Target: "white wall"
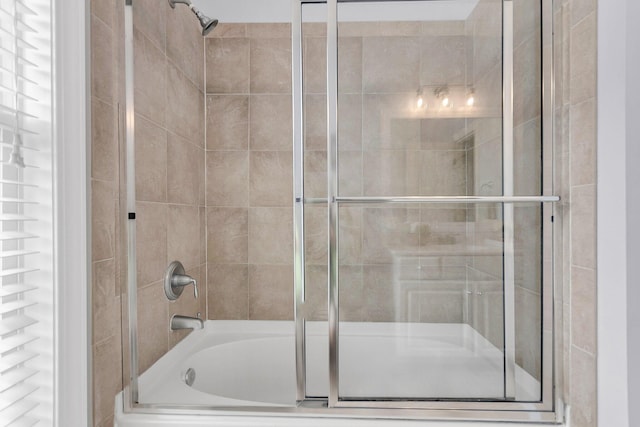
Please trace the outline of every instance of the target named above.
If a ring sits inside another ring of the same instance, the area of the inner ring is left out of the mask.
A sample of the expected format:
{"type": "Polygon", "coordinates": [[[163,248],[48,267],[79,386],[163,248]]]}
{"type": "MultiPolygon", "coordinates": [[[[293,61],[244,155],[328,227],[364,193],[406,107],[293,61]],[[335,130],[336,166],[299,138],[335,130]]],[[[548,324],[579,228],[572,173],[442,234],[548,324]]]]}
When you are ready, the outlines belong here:
{"type": "Polygon", "coordinates": [[[640,182],[640,148],[638,140],[640,133],[640,83],[638,79],[640,72],[640,28],[635,21],[640,11],[640,3],[636,0],[599,0],[598,5],[598,263],[598,425],[624,427],[640,425],[640,407],[632,404],[640,399],[640,366],[632,361],[640,361],[640,312],[636,306],[640,299],[640,290],[635,285],[640,273],[640,223],[635,219],[640,217],[640,192],[637,187],[640,182]]]}
{"type": "Polygon", "coordinates": [[[626,17],[627,23],[626,70],[626,112],[627,116],[626,127],[626,159],[627,185],[626,189],[627,205],[627,305],[628,321],[627,325],[628,361],[629,410],[629,426],[640,426],[640,367],[640,321],[640,289],[638,285],[640,281],[640,136],[640,28],[637,21],[640,14],[640,2],[636,0],[627,0],[626,17]]]}

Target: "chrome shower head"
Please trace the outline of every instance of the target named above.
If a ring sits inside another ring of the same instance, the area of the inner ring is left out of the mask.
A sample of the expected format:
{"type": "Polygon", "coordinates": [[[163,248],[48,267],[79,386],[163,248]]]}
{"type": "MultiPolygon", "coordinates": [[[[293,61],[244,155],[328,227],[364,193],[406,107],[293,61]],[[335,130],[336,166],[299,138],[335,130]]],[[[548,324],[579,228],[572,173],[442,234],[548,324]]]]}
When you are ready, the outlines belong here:
{"type": "Polygon", "coordinates": [[[190,0],[168,0],[171,8],[175,8],[175,4],[184,4],[188,5],[192,12],[195,14],[199,21],[202,28],[202,35],[205,36],[216,27],[218,23],[218,19],[213,19],[208,17],[201,12],[192,4],[190,0]]]}

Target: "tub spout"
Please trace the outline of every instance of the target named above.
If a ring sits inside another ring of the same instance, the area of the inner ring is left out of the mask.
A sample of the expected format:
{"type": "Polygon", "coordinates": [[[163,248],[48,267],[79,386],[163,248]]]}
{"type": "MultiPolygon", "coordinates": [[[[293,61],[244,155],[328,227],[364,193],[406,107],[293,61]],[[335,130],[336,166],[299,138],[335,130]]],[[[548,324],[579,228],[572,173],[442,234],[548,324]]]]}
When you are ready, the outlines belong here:
{"type": "Polygon", "coordinates": [[[187,316],[179,315],[173,315],[170,321],[170,330],[175,331],[175,330],[190,329],[194,330],[199,329],[203,329],[204,323],[202,319],[187,316]]]}

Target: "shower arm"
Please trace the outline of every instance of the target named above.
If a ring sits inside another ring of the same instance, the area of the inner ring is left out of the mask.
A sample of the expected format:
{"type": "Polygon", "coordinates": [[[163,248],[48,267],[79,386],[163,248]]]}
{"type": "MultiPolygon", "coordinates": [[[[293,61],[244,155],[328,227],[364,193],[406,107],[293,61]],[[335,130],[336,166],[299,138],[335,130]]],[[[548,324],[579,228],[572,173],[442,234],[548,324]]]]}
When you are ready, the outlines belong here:
{"type": "Polygon", "coordinates": [[[189,6],[190,8],[193,7],[192,2],[189,0],[169,0],[169,5],[170,3],[171,8],[175,8],[175,5],[178,4],[185,4],[189,6]]]}

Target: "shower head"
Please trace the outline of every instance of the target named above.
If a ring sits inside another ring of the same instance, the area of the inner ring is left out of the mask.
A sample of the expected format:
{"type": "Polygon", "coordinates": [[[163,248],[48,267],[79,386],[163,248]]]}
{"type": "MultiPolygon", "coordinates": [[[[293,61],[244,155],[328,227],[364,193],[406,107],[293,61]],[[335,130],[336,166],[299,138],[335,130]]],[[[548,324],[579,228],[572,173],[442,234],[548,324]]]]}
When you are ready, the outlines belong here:
{"type": "Polygon", "coordinates": [[[216,27],[218,23],[218,19],[213,19],[208,17],[201,12],[192,4],[190,0],[168,0],[171,8],[175,8],[175,4],[184,4],[188,5],[191,10],[196,16],[200,22],[202,29],[202,35],[205,36],[216,27]]]}

